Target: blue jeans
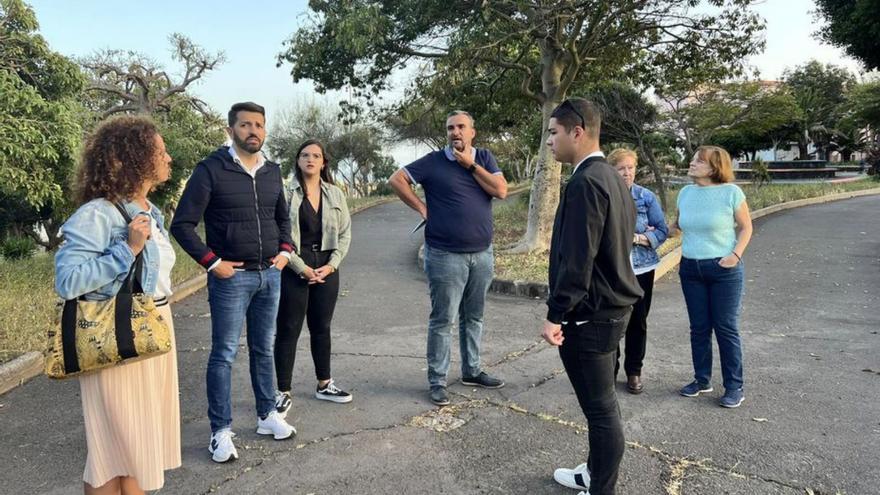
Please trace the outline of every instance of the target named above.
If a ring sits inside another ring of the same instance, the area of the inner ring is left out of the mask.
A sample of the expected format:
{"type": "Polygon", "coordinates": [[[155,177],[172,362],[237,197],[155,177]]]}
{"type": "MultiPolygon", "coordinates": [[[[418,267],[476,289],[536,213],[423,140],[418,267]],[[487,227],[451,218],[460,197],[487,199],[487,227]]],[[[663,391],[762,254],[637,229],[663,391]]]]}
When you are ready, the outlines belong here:
{"type": "Polygon", "coordinates": [[[454,324],[458,319],[462,375],[470,378],[480,374],[480,347],[485,299],[493,277],[494,259],[492,247],[480,252],[468,253],[458,253],[441,250],[425,245],[425,271],[427,275],[432,307],[429,319],[427,348],[428,380],[430,386],[446,386],[450,361],[451,331],[454,324]]]}
{"type": "Polygon", "coordinates": [[[257,416],[264,417],[274,408],[274,356],[273,349],[276,330],[276,318],[279,302],[281,272],[272,267],[261,271],[237,271],[233,277],[222,279],[208,273],[208,286],[212,328],[212,346],[207,368],[207,380],[208,413],[213,433],[228,427],[232,424],[231,391],[231,369],[237,353],[243,325],[247,321],[247,340],[251,381],[256,401],[257,416]]]}
{"type": "Polygon", "coordinates": [[[742,261],[732,268],[723,268],[718,263],[720,258],[697,260],[682,258],[679,273],[690,322],[692,356],[694,368],[694,378],[699,383],[705,385],[710,383],[712,370],[712,345],[711,336],[714,329],[719,350],[724,387],[728,390],[742,389],[743,382],[742,345],[738,328],[738,322],[744,285],[744,267],[742,261]]]}

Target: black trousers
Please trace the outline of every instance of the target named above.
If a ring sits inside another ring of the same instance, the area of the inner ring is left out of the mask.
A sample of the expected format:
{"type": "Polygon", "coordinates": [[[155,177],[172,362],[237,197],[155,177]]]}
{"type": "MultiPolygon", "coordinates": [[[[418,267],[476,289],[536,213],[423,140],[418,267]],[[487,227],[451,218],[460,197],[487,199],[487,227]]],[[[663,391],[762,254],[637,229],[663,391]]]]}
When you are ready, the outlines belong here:
{"type": "MultiPolygon", "coordinates": [[[[627,376],[640,376],[646,351],[647,329],[647,318],[650,310],[655,274],[655,270],[650,271],[636,276],[645,295],[635,304],[626,330],[624,369],[627,376]]],[[[619,369],[619,361],[621,353],[619,344],[616,353],[615,376],[619,369]]]]}
{"type": "Polygon", "coordinates": [[[614,372],[617,346],[626,329],[628,319],[627,315],[617,320],[593,321],[580,325],[570,322],[563,326],[564,341],[559,349],[561,359],[588,424],[589,453],[587,461],[591,480],[589,490],[590,495],[613,495],[625,446],[619,407],[614,385],[614,372]]]}
{"type": "MultiPolygon", "coordinates": [[[[292,270],[286,268],[282,273],[279,308],[277,318],[277,330],[274,349],[274,355],[278,389],[282,391],[290,391],[297,344],[305,319],[309,328],[311,351],[317,380],[327,380],[332,377],[330,365],[331,345],[331,323],[339,293],[339,272],[335,271],[325,279],[325,283],[311,285],[292,270]]],[[[331,256],[329,251],[312,252],[308,250],[301,255],[307,265],[313,268],[317,268],[326,264],[331,256]]]]}

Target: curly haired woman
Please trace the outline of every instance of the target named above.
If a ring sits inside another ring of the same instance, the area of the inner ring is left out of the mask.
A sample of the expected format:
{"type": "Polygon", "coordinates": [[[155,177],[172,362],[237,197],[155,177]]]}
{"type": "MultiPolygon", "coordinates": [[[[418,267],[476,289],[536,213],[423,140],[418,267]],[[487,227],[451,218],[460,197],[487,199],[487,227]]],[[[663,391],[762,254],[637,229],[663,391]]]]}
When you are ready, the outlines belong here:
{"type": "Polygon", "coordinates": [[[170,272],[176,260],[160,210],[147,199],[149,192],[169,178],[171,159],[154,123],[145,117],[123,116],[104,121],[87,140],[76,179],[81,206],[61,227],[64,243],[55,256],[55,290],[65,300],[83,297],[90,300],[110,299],[116,295],[139,253],[144,261],[140,280],[144,292],[153,296],[160,313],[172,328],[172,351],[159,356],[102,370],[79,377],[88,453],[83,477],[85,494],[142,494],[146,490],[156,490],[164,486],[164,471],[181,466],[179,403],[176,352],[173,343],[172,314],[166,298],[171,295],[170,272]],[[127,223],[117,206],[125,209],[132,221],[127,223]]]}

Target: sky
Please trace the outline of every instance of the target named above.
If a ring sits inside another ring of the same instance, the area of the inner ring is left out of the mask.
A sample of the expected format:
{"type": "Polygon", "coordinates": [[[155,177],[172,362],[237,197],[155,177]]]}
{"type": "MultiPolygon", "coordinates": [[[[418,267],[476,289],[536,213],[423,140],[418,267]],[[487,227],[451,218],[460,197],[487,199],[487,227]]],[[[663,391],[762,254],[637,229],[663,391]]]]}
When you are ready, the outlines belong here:
{"type": "MultiPolygon", "coordinates": [[[[109,0],[26,0],[35,10],[42,34],[53,49],[68,56],[83,57],[107,48],[137,51],[161,63],[172,73],[181,68],[171,58],[171,45],[166,38],[178,31],[211,53],[224,51],[227,61],[191,88],[215,110],[223,114],[233,102],[253,100],[267,107],[267,124],[271,131],[274,116],[280,111],[302,101],[321,100],[340,101],[346,94],[335,92],[320,96],[308,80],[293,84],[289,64],[276,68],[276,56],[283,48],[282,43],[303,23],[308,22],[307,0],[233,2],[229,0],[161,0],[129,2],[109,0]],[[121,5],[135,5],[137,8],[122,8],[121,5]]],[[[810,12],[815,8],[812,0],[764,0],[755,8],[767,21],[765,53],[750,58],[749,63],[759,70],[763,79],[779,79],[786,67],[793,67],[814,58],[825,63],[832,62],[857,72],[861,69],[857,62],[845,56],[841,50],[821,43],[812,37],[812,33],[821,27],[810,12]]],[[[424,154],[424,147],[414,146],[397,146],[392,153],[399,164],[406,164],[424,154]]]]}

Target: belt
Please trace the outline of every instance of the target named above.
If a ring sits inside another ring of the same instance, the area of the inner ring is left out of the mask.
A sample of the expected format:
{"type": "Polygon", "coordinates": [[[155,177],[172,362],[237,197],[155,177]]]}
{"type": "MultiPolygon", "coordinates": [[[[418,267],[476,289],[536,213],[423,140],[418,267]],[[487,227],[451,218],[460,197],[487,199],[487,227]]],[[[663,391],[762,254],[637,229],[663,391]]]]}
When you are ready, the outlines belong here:
{"type": "Polygon", "coordinates": [[[310,251],[314,252],[318,252],[322,251],[320,242],[315,244],[311,244],[310,246],[306,246],[308,247],[310,251]]]}

